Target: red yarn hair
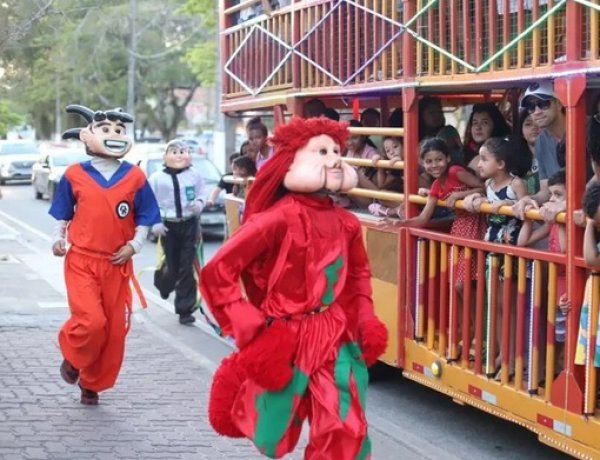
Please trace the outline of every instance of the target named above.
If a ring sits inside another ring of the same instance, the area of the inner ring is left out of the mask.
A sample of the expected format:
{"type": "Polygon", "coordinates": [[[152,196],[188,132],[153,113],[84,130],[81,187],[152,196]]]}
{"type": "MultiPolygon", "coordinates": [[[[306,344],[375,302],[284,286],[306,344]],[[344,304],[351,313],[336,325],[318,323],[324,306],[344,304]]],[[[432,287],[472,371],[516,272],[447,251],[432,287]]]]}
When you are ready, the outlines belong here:
{"type": "Polygon", "coordinates": [[[270,142],[274,147],[274,152],[271,158],[264,164],[256,175],[256,179],[247,197],[243,221],[247,221],[251,215],[269,208],[287,192],[283,187],[283,181],[285,176],[294,160],[296,152],[307,144],[311,138],[321,135],[330,136],[342,149],[349,134],[347,128],[349,123],[336,121],[323,117],[306,119],[299,117],[293,117],[287,124],[279,125],[275,130],[270,142]]]}

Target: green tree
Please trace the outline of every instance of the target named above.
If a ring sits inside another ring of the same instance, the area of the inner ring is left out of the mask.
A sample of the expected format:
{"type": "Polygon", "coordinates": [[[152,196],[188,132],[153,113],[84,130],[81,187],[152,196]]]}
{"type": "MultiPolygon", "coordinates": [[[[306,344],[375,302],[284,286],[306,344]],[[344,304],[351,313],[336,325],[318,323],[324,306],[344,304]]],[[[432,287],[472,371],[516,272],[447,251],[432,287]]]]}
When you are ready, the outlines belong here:
{"type": "Polygon", "coordinates": [[[41,20],[52,11],[53,0],[44,0],[40,1],[30,0],[4,0],[0,5],[0,53],[26,37],[32,28],[41,20]]]}
{"type": "Polygon", "coordinates": [[[0,101],[0,138],[5,138],[6,135],[9,129],[20,124],[23,120],[21,116],[11,110],[7,103],[0,101]]]}
{"type": "Polygon", "coordinates": [[[211,0],[188,0],[184,8],[184,11],[199,18],[204,28],[204,40],[197,43],[186,54],[188,64],[201,83],[205,84],[215,84],[217,60],[217,47],[218,39],[217,20],[218,16],[217,3],[211,0]]]}
{"type": "MultiPolygon", "coordinates": [[[[100,3],[90,0],[54,0],[51,11],[36,23],[27,36],[13,46],[0,66],[9,69],[3,82],[7,90],[0,89],[0,96],[11,98],[14,106],[25,113],[29,113],[36,130],[44,137],[81,121],[68,119],[65,123],[56,123],[64,116],[64,106],[70,103],[80,103],[94,108],[127,107],[128,64],[132,56],[136,59],[135,86],[136,118],[149,130],[159,130],[165,138],[172,137],[182,119],[192,91],[200,84],[196,72],[192,72],[186,62],[186,54],[193,45],[207,41],[210,35],[204,26],[201,17],[183,11],[185,0],[137,0],[137,14],[131,18],[128,2],[109,0],[100,3]],[[132,21],[135,21],[137,47],[133,51],[130,47],[132,21]]],[[[36,4],[43,0],[22,0],[24,4],[36,4]]]]}

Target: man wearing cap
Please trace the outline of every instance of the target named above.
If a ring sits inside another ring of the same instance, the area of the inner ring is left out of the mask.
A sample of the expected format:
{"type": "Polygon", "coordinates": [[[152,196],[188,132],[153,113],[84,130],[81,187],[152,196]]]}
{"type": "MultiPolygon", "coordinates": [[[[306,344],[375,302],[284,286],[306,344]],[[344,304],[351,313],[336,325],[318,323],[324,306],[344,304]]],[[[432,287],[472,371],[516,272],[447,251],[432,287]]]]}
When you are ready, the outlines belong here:
{"type": "MultiPolygon", "coordinates": [[[[513,206],[513,210],[518,217],[523,219],[526,211],[533,208],[537,208],[548,201],[549,195],[547,183],[549,178],[561,169],[557,155],[557,145],[564,138],[566,131],[566,121],[563,107],[554,92],[552,81],[535,82],[529,86],[521,99],[520,106],[531,114],[532,120],[541,128],[541,132],[535,143],[535,155],[539,168],[540,190],[534,195],[524,197],[513,206]]],[[[557,213],[551,211],[546,217],[553,219],[557,213]]]]}

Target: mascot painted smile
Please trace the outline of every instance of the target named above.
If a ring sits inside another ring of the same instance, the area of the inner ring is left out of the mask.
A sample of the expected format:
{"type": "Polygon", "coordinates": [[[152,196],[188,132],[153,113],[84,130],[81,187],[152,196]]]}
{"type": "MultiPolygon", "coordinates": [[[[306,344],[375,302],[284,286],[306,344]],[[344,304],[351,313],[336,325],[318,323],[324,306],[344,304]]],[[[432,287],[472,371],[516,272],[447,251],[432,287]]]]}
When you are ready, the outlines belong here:
{"type": "Polygon", "coordinates": [[[209,404],[209,419],[214,429],[222,435],[249,438],[264,455],[278,459],[293,450],[299,438],[304,420],[310,421],[310,434],[304,457],[309,460],[328,459],[351,460],[372,458],[364,409],[368,379],[367,366],[372,365],[387,347],[386,327],[374,314],[370,282],[371,276],[359,221],[351,213],[334,206],[330,194],[347,191],[358,184],[355,170],[341,161],[340,151],[348,135],[347,124],[322,118],[295,119],[277,128],[272,139],[276,151],[259,172],[247,199],[243,225],[202,270],[201,287],[204,298],[225,333],[233,336],[239,349],[222,362],[214,377],[209,404]]]}

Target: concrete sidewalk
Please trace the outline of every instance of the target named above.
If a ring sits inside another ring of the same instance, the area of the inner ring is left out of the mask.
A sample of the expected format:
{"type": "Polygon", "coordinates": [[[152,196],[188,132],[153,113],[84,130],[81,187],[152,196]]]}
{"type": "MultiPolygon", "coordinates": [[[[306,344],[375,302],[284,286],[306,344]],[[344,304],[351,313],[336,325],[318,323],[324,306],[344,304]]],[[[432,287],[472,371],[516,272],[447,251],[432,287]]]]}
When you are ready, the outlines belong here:
{"type": "MultiPolygon", "coordinates": [[[[209,426],[206,415],[206,405],[212,374],[219,360],[231,350],[199,327],[187,327],[178,325],[174,315],[151,301],[147,310],[134,309],[132,328],[128,336],[124,363],[116,387],[100,394],[100,406],[92,407],[79,404],[79,387],[67,385],[59,376],[59,365],[62,359],[57,342],[57,332],[68,315],[62,271],[62,260],[52,256],[46,242],[41,243],[28,235],[0,232],[0,460],[37,459],[73,460],[94,459],[262,459],[248,440],[234,440],[218,436],[209,426]]],[[[419,440],[394,432],[397,428],[374,413],[370,413],[370,433],[373,443],[373,458],[379,460],[437,458],[418,448],[419,440]]],[[[297,450],[285,459],[301,459],[307,436],[306,427],[297,450]]]]}
{"type": "Polygon", "coordinates": [[[226,458],[255,459],[261,458],[247,441],[223,438],[213,432],[206,419],[206,401],[211,378],[210,368],[200,360],[191,358],[166,341],[141,311],[137,310],[128,339],[125,361],[116,387],[101,394],[101,403],[98,407],[81,406],[78,387],[69,386],[60,379],[58,367],[62,359],[57,344],[57,332],[68,313],[62,287],[57,289],[40,276],[39,272],[53,273],[60,278],[61,261],[35,253],[16,239],[5,238],[0,240],[0,458],[5,460],[36,459],[208,459],[226,458]]]}

